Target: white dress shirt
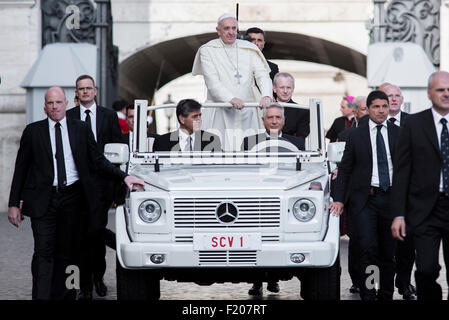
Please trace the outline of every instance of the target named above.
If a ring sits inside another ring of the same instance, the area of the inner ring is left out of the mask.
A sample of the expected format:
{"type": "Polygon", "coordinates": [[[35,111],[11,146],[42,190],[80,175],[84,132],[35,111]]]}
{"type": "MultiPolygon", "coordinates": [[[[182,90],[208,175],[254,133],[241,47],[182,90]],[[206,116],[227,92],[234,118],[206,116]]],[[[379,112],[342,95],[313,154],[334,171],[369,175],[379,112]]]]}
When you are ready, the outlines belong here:
{"type": "MultiPolygon", "coordinates": [[[[440,122],[442,118],[445,118],[448,122],[449,123],[449,114],[445,116],[441,115],[432,108],[432,112],[436,130],[438,140],[438,144],[441,150],[441,135],[443,127],[442,123],[440,122]]],[[[441,169],[440,178],[439,191],[444,193],[443,188],[443,174],[441,169]]],[[[449,124],[446,124],[446,125],[449,130],[449,124]]]]}
{"type": "MultiPolygon", "coordinates": [[[[79,178],[78,172],[75,164],[71,148],[68,134],[66,116],[59,122],[61,125],[61,133],[63,145],[64,159],[65,167],[66,171],[67,185],[68,186],[76,182],[79,178]]],[[[57,163],[55,155],[56,153],[56,147],[55,128],[56,122],[48,118],[50,138],[53,158],[54,174],[53,186],[58,186],[57,163]]]]}
{"type": "Polygon", "coordinates": [[[393,123],[396,125],[400,127],[401,123],[401,115],[402,111],[400,111],[393,117],[389,115],[388,114],[387,120],[389,121],[390,118],[394,118],[397,120],[393,123]]]}
{"type": "Polygon", "coordinates": [[[83,121],[85,121],[87,115],[85,112],[86,110],[90,110],[91,126],[94,136],[94,137],[97,142],[96,118],[97,110],[97,108],[95,101],[94,103],[91,107],[87,108],[86,108],[82,105],[80,105],[80,115],[81,115],[80,119],[83,121]]]}
{"type": "Polygon", "coordinates": [[[190,150],[190,147],[188,146],[187,145],[189,137],[191,137],[192,141],[191,142],[192,150],[194,150],[195,142],[195,134],[193,133],[190,135],[189,135],[184,131],[182,129],[178,129],[179,133],[179,143],[180,149],[181,151],[190,150]],[[187,150],[186,148],[187,146],[187,150]]]}
{"type": "MultiPolygon", "coordinates": [[[[376,141],[377,137],[377,125],[379,125],[370,119],[369,120],[369,127],[371,144],[372,152],[372,161],[373,165],[372,172],[371,186],[379,187],[379,177],[377,159],[377,145],[376,141]]],[[[393,172],[393,168],[388,139],[387,120],[382,123],[381,135],[382,134],[385,145],[387,157],[389,172],[390,185],[391,187],[393,172]]]]}

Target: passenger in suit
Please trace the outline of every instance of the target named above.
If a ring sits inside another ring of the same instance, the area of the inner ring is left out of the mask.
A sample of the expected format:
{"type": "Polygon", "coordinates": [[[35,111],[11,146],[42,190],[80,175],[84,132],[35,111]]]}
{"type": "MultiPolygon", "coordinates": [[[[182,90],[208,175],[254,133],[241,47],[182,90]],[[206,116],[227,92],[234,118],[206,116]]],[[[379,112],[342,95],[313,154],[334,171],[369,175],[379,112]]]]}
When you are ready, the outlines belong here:
{"type": "MultiPolygon", "coordinates": [[[[282,132],[288,135],[295,136],[304,139],[309,135],[310,129],[310,111],[303,109],[286,107],[284,108],[285,122],[282,132]]],[[[279,73],[274,77],[273,84],[273,91],[276,95],[276,101],[284,103],[296,103],[291,99],[295,88],[295,81],[292,75],[288,73],[279,73]]]]}
{"type": "Polygon", "coordinates": [[[388,97],[382,91],[372,91],[367,98],[367,104],[370,118],[368,122],[361,125],[351,132],[348,138],[342,160],[340,164],[335,188],[334,201],[330,206],[331,213],[335,215],[341,215],[345,202],[349,207],[350,220],[352,225],[352,236],[357,244],[358,270],[358,278],[361,284],[360,293],[362,300],[391,300],[394,292],[394,262],[395,240],[391,234],[390,228],[392,219],[390,209],[391,184],[393,173],[392,161],[399,131],[398,127],[387,121],[389,108],[388,103],[388,97]],[[366,281],[371,272],[367,266],[377,265],[379,269],[379,291],[376,296],[375,285],[369,286],[366,281]]]}
{"type": "MultiPolygon", "coordinates": [[[[251,42],[257,46],[260,50],[262,52],[265,46],[265,34],[263,30],[257,27],[253,27],[248,29],[247,28],[246,35],[247,35],[251,37],[251,42]]],[[[274,63],[267,60],[267,62],[271,70],[269,75],[270,75],[271,80],[273,80],[275,75],[279,72],[279,70],[278,65],[274,63]]]]}
{"type": "Polygon", "coordinates": [[[406,225],[413,230],[413,237],[416,253],[416,267],[415,278],[418,300],[442,300],[442,288],[437,282],[440,268],[439,261],[439,251],[441,240],[444,246],[449,245],[449,135],[447,125],[449,121],[449,72],[440,71],[432,74],[428,82],[428,96],[432,103],[432,108],[410,115],[402,125],[397,147],[397,157],[394,166],[395,174],[393,182],[392,209],[392,214],[395,218],[391,227],[393,236],[402,241],[407,235],[406,225]]]}
{"type": "Polygon", "coordinates": [[[219,137],[206,131],[200,130],[201,126],[201,104],[192,99],[185,99],[178,102],[176,109],[176,114],[180,127],[178,130],[162,135],[156,137],[154,143],[153,148],[153,152],[162,151],[222,151],[219,137]]]}
{"type": "MultiPolygon", "coordinates": [[[[285,122],[284,109],[280,104],[273,102],[264,107],[262,121],[266,130],[264,133],[262,133],[250,136],[244,138],[241,148],[242,151],[251,150],[259,144],[272,139],[281,141],[285,141],[292,144],[300,150],[305,150],[305,142],[303,138],[283,134],[282,129],[285,122]]],[[[283,151],[283,146],[279,144],[278,151],[283,151]]],[[[284,151],[290,151],[289,149],[284,151]]]]}
{"type": "Polygon", "coordinates": [[[329,129],[326,134],[326,138],[327,138],[332,142],[336,142],[338,138],[338,134],[343,131],[355,126],[355,122],[353,110],[354,109],[352,105],[353,103],[354,97],[350,96],[345,96],[342,100],[340,105],[340,109],[342,116],[335,119],[333,123],[329,129]]]}
{"type": "MultiPolygon", "coordinates": [[[[106,251],[105,242],[110,243],[111,248],[115,246],[115,236],[113,232],[106,228],[108,221],[108,212],[112,205],[114,192],[114,186],[113,182],[105,178],[99,177],[96,182],[98,186],[97,196],[100,202],[99,209],[91,220],[86,222],[86,233],[83,254],[83,262],[81,265],[81,286],[80,299],[92,300],[92,290],[94,285],[96,291],[99,296],[105,296],[107,293],[107,288],[103,281],[103,277],[106,270],[106,251]]],[[[79,120],[85,121],[93,132],[96,141],[98,150],[102,153],[104,152],[104,146],[108,143],[122,143],[122,135],[116,111],[96,105],[95,99],[97,91],[94,79],[88,75],[82,75],[77,78],[75,94],[80,98],[80,106],[71,109],[67,111],[67,117],[79,120]]]]}
{"type": "Polygon", "coordinates": [[[44,110],[49,118],[28,125],[23,132],[16,160],[9,200],[8,219],[17,228],[25,215],[30,217],[34,240],[34,252],[32,262],[32,273],[33,279],[32,298],[41,300],[58,299],[75,299],[75,290],[66,288],[66,266],[78,264],[80,215],[87,210],[91,214],[96,211],[97,203],[93,191],[93,187],[96,177],[91,172],[98,172],[111,179],[125,182],[129,187],[133,184],[143,184],[142,180],[126,175],[104,158],[103,154],[98,151],[92,133],[84,123],[66,117],[67,102],[63,88],[53,87],[46,92],[44,110]]]}
{"type": "MultiPolygon", "coordinates": [[[[304,150],[304,139],[287,135],[282,133],[282,129],[284,124],[285,119],[283,114],[284,108],[277,103],[273,102],[264,107],[262,120],[266,130],[266,132],[244,138],[241,148],[243,150],[251,150],[259,144],[272,139],[279,141],[282,140],[290,143],[300,150],[304,150]]],[[[262,281],[253,282],[253,286],[249,289],[248,294],[254,296],[260,296],[263,294],[262,281]]],[[[275,293],[279,292],[279,284],[275,281],[268,281],[267,290],[275,293]]],[[[275,151],[282,151],[283,148],[281,144],[279,148],[275,148],[275,151]]],[[[289,149],[288,151],[293,151],[289,149]]]]}
{"type": "MultiPolygon", "coordinates": [[[[411,283],[411,275],[415,259],[415,249],[414,249],[412,233],[408,229],[408,236],[402,241],[397,242],[397,246],[395,255],[396,267],[396,272],[395,285],[398,289],[399,294],[403,295],[404,300],[412,300],[416,299],[416,289],[411,283]]],[[[390,112],[389,110],[388,121],[389,121],[400,127],[409,114],[400,110],[404,100],[401,90],[398,86],[391,84],[384,84],[381,91],[385,92],[389,98],[390,112]]]]}

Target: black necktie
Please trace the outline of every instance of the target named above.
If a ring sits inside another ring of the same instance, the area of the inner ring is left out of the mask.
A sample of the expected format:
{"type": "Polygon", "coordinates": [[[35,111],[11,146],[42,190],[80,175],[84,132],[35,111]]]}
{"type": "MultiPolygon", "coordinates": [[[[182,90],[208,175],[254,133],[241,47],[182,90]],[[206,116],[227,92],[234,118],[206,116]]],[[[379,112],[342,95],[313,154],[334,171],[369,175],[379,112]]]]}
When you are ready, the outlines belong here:
{"type": "Polygon", "coordinates": [[[395,124],[395,123],[397,119],[393,117],[389,118],[389,121],[394,124],[395,124]]]}
{"type": "Polygon", "coordinates": [[[389,172],[387,156],[385,144],[381,131],[383,125],[377,125],[376,148],[377,146],[377,159],[379,179],[379,187],[385,191],[389,188],[390,184],[389,172]]]}
{"type": "Polygon", "coordinates": [[[89,110],[87,110],[85,111],[86,115],[85,121],[90,129],[92,130],[91,119],[90,115],[91,111],[89,110]]]}
{"type": "Polygon", "coordinates": [[[62,187],[66,186],[67,182],[66,172],[64,158],[63,144],[62,140],[61,129],[61,125],[58,121],[55,125],[55,134],[56,148],[56,152],[55,156],[57,163],[58,188],[62,187]]]}
{"type": "Polygon", "coordinates": [[[444,118],[443,118],[439,121],[442,123],[443,127],[441,134],[441,152],[442,162],[443,184],[443,190],[446,196],[449,196],[449,135],[447,125],[446,125],[448,121],[444,118]]]}

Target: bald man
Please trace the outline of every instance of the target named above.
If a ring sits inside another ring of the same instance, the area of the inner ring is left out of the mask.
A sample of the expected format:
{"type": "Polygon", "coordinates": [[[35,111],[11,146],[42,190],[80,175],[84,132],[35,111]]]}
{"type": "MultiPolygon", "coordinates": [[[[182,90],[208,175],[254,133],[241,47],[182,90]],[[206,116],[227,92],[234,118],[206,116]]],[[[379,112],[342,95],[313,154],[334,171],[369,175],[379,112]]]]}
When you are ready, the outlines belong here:
{"type": "Polygon", "coordinates": [[[401,126],[401,123],[407,118],[409,114],[400,110],[404,100],[404,98],[401,91],[399,87],[395,85],[388,83],[382,86],[382,91],[388,95],[389,101],[390,109],[388,117],[388,120],[398,126],[401,126]]]}
{"type": "Polygon", "coordinates": [[[75,299],[75,290],[66,287],[66,266],[77,264],[79,243],[80,213],[87,209],[91,215],[97,207],[91,172],[95,171],[111,179],[122,180],[131,188],[132,184],[144,184],[142,180],[124,173],[111,164],[97,148],[92,132],[85,123],[77,120],[66,118],[66,110],[68,103],[63,89],[59,87],[51,87],[45,94],[44,110],[48,118],[28,125],[24,130],[17,155],[9,199],[8,220],[17,228],[26,215],[30,217],[34,240],[34,252],[32,262],[32,273],[33,279],[32,298],[37,300],[64,299],[75,299]]]}
{"type": "Polygon", "coordinates": [[[449,72],[440,71],[432,74],[428,81],[428,98],[432,103],[432,107],[423,111],[410,115],[401,127],[396,150],[392,191],[391,213],[395,216],[391,228],[394,237],[403,242],[407,234],[406,225],[413,229],[413,237],[416,253],[416,269],[415,276],[418,300],[442,300],[442,288],[437,282],[441,267],[439,263],[439,253],[441,241],[446,247],[449,243],[449,135],[448,131],[449,113],[449,72]]]}

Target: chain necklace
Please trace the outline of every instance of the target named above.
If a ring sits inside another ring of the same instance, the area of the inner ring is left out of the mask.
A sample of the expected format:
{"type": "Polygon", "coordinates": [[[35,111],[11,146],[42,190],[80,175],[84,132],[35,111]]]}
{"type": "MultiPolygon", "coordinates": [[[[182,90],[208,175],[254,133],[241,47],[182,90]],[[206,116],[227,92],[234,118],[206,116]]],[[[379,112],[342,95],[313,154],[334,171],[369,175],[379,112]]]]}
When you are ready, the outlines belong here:
{"type": "Polygon", "coordinates": [[[235,66],[227,51],[225,46],[222,40],[220,39],[222,43],[225,53],[229,61],[236,71],[236,73],[234,76],[237,80],[238,84],[240,84],[240,78],[243,76],[239,73],[238,68],[238,49],[237,42],[235,42],[236,46],[236,55],[237,65],[235,66]]]}

